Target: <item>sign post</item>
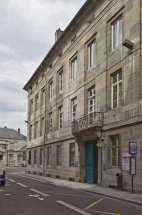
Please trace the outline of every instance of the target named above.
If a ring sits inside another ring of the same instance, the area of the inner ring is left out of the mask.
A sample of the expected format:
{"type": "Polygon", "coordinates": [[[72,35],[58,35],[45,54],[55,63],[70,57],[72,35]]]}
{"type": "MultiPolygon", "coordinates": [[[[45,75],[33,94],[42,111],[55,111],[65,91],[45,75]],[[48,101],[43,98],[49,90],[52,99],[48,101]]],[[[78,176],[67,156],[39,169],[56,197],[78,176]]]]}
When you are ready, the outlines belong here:
{"type": "Polygon", "coordinates": [[[130,175],[132,175],[132,194],[133,192],[133,176],[136,175],[136,157],[130,157],[130,175]]]}
{"type": "Polygon", "coordinates": [[[132,194],[133,192],[133,176],[136,175],[136,157],[133,157],[134,154],[135,156],[137,153],[137,143],[135,142],[129,142],[129,152],[132,156],[132,157],[130,157],[130,175],[132,175],[132,194]]]}

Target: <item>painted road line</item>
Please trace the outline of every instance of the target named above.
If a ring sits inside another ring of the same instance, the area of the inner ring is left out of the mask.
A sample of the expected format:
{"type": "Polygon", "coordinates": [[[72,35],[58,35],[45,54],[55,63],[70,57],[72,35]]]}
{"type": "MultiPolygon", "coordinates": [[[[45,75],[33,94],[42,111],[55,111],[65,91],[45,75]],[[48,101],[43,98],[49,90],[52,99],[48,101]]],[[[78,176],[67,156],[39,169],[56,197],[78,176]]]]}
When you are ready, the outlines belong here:
{"type": "Polygon", "coordinates": [[[58,203],[63,205],[81,214],[86,215],[93,215],[90,213],[85,211],[74,206],[62,201],[57,201],[58,203]]]}
{"type": "Polygon", "coordinates": [[[104,212],[91,210],[89,210],[87,211],[98,213],[104,214],[115,215],[120,215],[122,214],[117,214],[108,212],[104,212]]]}
{"type": "Polygon", "coordinates": [[[40,181],[44,183],[47,183],[47,181],[39,180],[41,179],[37,179],[30,177],[21,175],[17,175],[19,176],[27,178],[34,180],[40,181]]]}
{"type": "Polygon", "coordinates": [[[20,183],[16,183],[19,185],[23,187],[27,187],[27,186],[20,183]]]}
{"type": "Polygon", "coordinates": [[[74,196],[85,198],[93,198],[94,199],[99,197],[93,197],[87,196],[77,195],[70,193],[72,194],[64,193],[56,192],[52,191],[54,192],[43,191],[45,192],[54,194],[61,195],[74,196]]]}
{"type": "Polygon", "coordinates": [[[8,180],[12,182],[17,182],[11,179],[6,178],[8,179],[8,180]]]}
{"type": "Polygon", "coordinates": [[[102,199],[98,200],[97,202],[95,202],[87,207],[82,210],[88,210],[88,209],[102,201],[104,199],[102,199]]]}
{"type": "Polygon", "coordinates": [[[30,190],[35,192],[45,197],[50,196],[44,193],[34,189],[30,189],[30,190]]]}

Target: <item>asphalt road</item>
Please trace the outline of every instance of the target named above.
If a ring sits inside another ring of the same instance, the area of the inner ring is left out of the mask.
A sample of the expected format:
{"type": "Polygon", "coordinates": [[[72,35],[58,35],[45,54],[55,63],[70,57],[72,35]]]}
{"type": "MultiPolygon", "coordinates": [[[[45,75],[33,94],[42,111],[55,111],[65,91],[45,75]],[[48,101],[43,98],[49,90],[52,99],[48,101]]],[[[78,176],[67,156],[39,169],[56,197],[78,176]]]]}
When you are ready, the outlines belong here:
{"type": "Polygon", "coordinates": [[[45,215],[43,214],[50,215],[75,215],[82,214],[87,215],[91,214],[96,215],[104,214],[117,215],[121,214],[124,215],[142,215],[142,207],[136,206],[107,198],[103,198],[99,196],[88,193],[62,187],[56,186],[42,179],[36,179],[31,176],[33,175],[22,175],[20,172],[24,170],[20,168],[11,168],[7,170],[7,179],[6,186],[0,186],[0,215],[45,215]]]}

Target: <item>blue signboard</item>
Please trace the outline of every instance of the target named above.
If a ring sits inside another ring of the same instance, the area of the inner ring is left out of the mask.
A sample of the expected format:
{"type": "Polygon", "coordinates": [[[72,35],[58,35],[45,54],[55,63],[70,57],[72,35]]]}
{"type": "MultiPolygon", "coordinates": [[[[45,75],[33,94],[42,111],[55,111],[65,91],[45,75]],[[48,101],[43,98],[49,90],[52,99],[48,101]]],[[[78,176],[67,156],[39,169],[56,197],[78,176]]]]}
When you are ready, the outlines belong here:
{"type": "Polygon", "coordinates": [[[129,154],[137,154],[137,143],[135,142],[129,142],[129,154]]]}

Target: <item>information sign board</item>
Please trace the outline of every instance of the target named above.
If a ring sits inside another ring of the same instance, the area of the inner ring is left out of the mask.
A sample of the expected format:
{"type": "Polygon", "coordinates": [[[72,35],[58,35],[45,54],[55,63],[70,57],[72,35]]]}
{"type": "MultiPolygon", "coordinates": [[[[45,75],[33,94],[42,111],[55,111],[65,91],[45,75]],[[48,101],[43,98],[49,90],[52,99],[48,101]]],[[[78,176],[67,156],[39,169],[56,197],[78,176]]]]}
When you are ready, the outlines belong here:
{"type": "Polygon", "coordinates": [[[129,172],[130,164],[130,154],[128,153],[122,153],[122,171],[125,172],[129,172]]]}
{"type": "Polygon", "coordinates": [[[130,175],[136,175],[136,157],[130,157],[130,175]]]}
{"type": "Polygon", "coordinates": [[[129,153],[132,154],[137,154],[137,143],[135,142],[129,142],[129,153]]]}

